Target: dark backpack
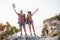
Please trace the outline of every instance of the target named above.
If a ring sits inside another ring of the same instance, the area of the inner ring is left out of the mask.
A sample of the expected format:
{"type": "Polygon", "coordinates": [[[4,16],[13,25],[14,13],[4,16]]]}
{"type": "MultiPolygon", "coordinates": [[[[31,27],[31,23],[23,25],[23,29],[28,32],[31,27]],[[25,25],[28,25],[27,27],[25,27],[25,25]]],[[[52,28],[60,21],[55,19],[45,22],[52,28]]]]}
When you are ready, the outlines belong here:
{"type": "Polygon", "coordinates": [[[24,13],[24,22],[26,22],[26,18],[24,13]]]}

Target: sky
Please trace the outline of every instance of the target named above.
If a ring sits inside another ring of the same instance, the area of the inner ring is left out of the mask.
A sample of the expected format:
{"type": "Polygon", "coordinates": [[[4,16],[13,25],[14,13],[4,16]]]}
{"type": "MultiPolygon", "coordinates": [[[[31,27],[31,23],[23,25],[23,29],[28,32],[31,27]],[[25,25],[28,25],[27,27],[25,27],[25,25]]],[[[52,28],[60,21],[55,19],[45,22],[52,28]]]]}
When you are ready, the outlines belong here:
{"type": "MultiPolygon", "coordinates": [[[[34,23],[35,28],[37,32],[36,34],[39,35],[41,35],[41,29],[42,31],[43,26],[43,22],[44,20],[56,15],[57,14],[59,14],[60,10],[60,0],[0,0],[0,22],[4,23],[4,25],[7,21],[12,25],[17,26],[18,29],[19,27],[18,23],[17,25],[18,19],[18,17],[14,11],[12,5],[12,3],[15,3],[17,12],[19,13],[20,10],[23,10],[24,14],[28,15],[27,14],[27,11],[31,11],[32,13],[38,8],[40,9],[32,16],[34,23]],[[38,31],[39,29],[40,31],[38,31]]],[[[28,28],[27,27],[27,29],[28,29],[28,28]]],[[[28,31],[28,33],[29,33],[29,32],[28,31]]]]}

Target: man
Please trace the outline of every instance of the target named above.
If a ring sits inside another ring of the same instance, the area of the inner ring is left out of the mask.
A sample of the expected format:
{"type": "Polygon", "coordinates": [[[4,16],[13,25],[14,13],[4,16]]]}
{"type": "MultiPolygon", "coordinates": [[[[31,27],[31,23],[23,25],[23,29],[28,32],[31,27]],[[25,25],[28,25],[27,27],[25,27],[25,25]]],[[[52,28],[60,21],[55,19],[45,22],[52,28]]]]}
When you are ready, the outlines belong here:
{"type": "Polygon", "coordinates": [[[15,4],[13,4],[13,8],[15,12],[18,16],[18,23],[20,27],[20,31],[22,36],[22,26],[23,26],[25,34],[26,36],[27,34],[26,33],[25,22],[25,13],[24,15],[23,10],[20,10],[20,13],[17,13],[15,9],[15,4]]]}

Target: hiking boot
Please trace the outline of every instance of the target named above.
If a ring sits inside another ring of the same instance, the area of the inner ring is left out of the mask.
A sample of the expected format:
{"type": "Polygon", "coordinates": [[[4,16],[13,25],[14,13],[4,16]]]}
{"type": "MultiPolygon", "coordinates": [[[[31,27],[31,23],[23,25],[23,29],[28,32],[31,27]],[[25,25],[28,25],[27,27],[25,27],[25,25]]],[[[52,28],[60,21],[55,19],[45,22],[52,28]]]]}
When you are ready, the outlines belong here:
{"type": "Polygon", "coordinates": [[[22,36],[22,33],[21,34],[22,36]]]}
{"type": "Polygon", "coordinates": [[[26,33],[25,35],[27,35],[26,33]]]}

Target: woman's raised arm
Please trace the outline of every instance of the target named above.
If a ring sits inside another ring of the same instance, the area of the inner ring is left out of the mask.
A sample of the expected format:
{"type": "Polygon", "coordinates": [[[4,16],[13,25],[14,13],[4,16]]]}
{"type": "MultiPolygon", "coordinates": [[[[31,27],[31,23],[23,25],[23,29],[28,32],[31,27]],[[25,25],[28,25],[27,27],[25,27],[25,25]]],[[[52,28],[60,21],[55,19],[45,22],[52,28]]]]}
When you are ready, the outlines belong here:
{"type": "Polygon", "coordinates": [[[32,15],[33,15],[38,11],[38,7],[35,12],[34,11],[32,15]]]}

